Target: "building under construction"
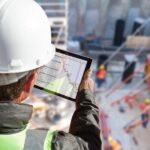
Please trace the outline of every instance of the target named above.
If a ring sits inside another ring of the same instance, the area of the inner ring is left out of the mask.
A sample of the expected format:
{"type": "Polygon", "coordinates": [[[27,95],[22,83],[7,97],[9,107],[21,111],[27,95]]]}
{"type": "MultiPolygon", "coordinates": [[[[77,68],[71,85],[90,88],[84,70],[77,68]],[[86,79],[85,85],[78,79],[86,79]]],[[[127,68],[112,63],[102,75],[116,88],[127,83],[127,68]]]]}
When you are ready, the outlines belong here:
{"type": "MultiPolygon", "coordinates": [[[[82,0],[78,1],[74,0],[36,0],[42,7],[48,16],[50,21],[52,36],[52,41],[58,48],[82,55],[89,57],[93,59],[92,67],[93,71],[92,77],[95,82],[94,94],[96,98],[100,111],[99,117],[100,117],[101,136],[103,140],[103,146],[104,150],[107,150],[107,146],[110,144],[113,150],[150,150],[149,138],[150,128],[150,0],[99,0],[82,0]]],[[[75,107],[73,102],[66,100],[54,95],[34,89],[32,99],[29,103],[33,103],[35,107],[35,110],[31,124],[31,128],[45,127],[49,127],[52,129],[68,131],[71,118],[75,107]]]]}

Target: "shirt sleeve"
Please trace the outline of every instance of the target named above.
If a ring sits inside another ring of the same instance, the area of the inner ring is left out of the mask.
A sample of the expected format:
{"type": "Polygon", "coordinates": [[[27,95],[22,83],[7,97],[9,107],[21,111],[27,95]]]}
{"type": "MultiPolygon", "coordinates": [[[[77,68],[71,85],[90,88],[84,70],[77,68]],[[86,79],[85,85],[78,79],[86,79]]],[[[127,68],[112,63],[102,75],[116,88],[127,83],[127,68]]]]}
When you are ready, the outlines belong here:
{"type": "Polygon", "coordinates": [[[95,103],[95,100],[93,95],[91,91],[87,90],[83,90],[78,94],[76,102],[76,109],[73,115],[71,122],[69,133],[68,133],[61,131],[56,132],[55,136],[53,136],[52,145],[52,150],[101,150],[101,141],[100,137],[99,120],[99,110],[95,103]]]}
{"type": "Polygon", "coordinates": [[[89,90],[83,90],[78,94],[76,102],[76,110],[74,113],[71,121],[70,130],[69,132],[73,135],[80,138],[85,142],[88,144],[88,150],[100,150],[101,148],[100,130],[99,125],[99,110],[97,106],[96,107],[95,99],[92,92],[89,90]]]}

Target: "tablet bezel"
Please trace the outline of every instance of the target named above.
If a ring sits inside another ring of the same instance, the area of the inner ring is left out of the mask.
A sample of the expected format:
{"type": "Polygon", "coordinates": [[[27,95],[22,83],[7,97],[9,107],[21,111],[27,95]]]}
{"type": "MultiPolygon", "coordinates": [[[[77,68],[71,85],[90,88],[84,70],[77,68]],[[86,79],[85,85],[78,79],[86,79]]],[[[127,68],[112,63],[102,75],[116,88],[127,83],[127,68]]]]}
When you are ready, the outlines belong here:
{"type": "MultiPolygon", "coordinates": [[[[87,70],[91,67],[92,61],[92,59],[88,57],[82,56],[78,54],[70,52],[56,48],[56,53],[58,53],[65,54],[65,55],[74,57],[80,59],[87,61],[87,63],[81,80],[82,81],[86,70],[87,70]]],[[[77,95],[75,99],[71,97],[66,96],[56,92],[46,89],[43,87],[41,87],[35,84],[34,87],[43,91],[47,92],[51,94],[53,94],[60,97],[73,101],[76,101],[77,95]]],[[[78,91],[79,93],[79,88],[78,91]]],[[[77,94],[78,96],[78,93],[77,94]]]]}

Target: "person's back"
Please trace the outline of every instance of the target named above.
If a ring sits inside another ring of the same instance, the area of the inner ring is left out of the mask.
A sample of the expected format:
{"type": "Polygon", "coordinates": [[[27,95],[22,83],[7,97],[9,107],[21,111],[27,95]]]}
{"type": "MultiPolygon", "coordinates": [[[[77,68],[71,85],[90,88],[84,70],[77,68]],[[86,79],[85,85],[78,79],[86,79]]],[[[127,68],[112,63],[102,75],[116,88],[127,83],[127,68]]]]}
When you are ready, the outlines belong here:
{"type": "Polygon", "coordinates": [[[37,3],[32,0],[0,0],[0,9],[1,13],[0,18],[1,22],[0,27],[0,150],[75,150],[101,150],[101,145],[99,123],[99,115],[98,108],[95,103],[94,97],[92,93],[93,85],[92,81],[89,78],[89,72],[87,72],[81,85],[76,101],[76,110],[73,115],[70,127],[68,134],[62,131],[52,131],[44,129],[36,129],[34,130],[28,129],[28,123],[32,114],[32,106],[21,103],[24,100],[29,96],[38,76],[38,72],[39,68],[47,64],[53,57],[55,53],[55,50],[51,43],[50,28],[48,20],[43,10],[37,3]]]}
{"type": "Polygon", "coordinates": [[[62,131],[51,131],[42,129],[38,129],[34,130],[27,129],[27,124],[32,112],[32,107],[28,105],[23,104],[11,103],[4,102],[0,104],[0,108],[1,112],[0,115],[0,119],[4,122],[0,122],[0,149],[3,150],[17,150],[43,150],[41,149],[48,150],[68,150],[66,149],[72,150],[76,149],[77,150],[96,150],[101,148],[100,134],[98,120],[98,109],[95,104],[93,94],[88,90],[82,90],[78,96],[78,99],[76,104],[77,108],[73,116],[70,127],[69,134],[62,131]]]}

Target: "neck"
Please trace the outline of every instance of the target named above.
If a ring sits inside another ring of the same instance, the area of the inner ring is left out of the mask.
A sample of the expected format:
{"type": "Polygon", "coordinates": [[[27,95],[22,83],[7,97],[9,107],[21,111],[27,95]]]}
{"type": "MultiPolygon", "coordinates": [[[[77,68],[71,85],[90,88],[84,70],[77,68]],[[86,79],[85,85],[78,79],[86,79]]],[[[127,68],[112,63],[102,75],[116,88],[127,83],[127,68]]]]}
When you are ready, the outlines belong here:
{"type": "Polygon", "coordinates": [[[22,91],[22,92],[18,98],[14,100],[16,103],[20,103],[28,97],[29,97],[29,93],[28,93],[24,91],[22,91]]]}

